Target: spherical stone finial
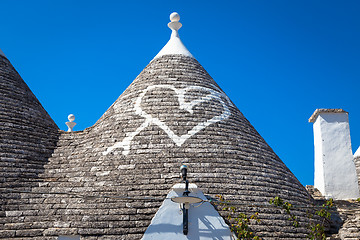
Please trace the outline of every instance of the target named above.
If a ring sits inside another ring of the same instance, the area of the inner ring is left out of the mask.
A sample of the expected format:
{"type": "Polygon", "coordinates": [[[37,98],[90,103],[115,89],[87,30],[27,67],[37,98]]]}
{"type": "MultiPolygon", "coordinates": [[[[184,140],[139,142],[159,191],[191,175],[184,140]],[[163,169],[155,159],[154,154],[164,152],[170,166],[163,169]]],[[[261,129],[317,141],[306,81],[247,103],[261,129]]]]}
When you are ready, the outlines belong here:
{"type": "Polygon", "coordinates": [[[182,26],[183,25],[179,22],[180,18],[180,15],[176,12],[174,12],[170,14],[170,18],[171,22],[169,24],[168,22],[168,27],[173,31],[171,36],[179,37],[177,32],[182,26]]]}
{"type": "Polygon", "coordinates": [[[73,122],[75,120],[75,116],[73,114],[69,114],[71,115],[68,115],[68,118],[69,122],[64,123],[68,126],[68,130],[66,131],[70,132],[73,132],[73,129],[76,124],[77,123],[73,122]]]}
{"type": "Polygon", "coordinates": [[[176,12],[174,12],[170,14],[170,18],[171,22],[179,22],[180,18],[180,15],[176,12]]]}
{"type": "Polygon", "coordinates": [[[72,122],[75,120],[75,116],[73,114],[69,114],[71,115],[68,115],[68,119],[71,123],[72,122]]]}

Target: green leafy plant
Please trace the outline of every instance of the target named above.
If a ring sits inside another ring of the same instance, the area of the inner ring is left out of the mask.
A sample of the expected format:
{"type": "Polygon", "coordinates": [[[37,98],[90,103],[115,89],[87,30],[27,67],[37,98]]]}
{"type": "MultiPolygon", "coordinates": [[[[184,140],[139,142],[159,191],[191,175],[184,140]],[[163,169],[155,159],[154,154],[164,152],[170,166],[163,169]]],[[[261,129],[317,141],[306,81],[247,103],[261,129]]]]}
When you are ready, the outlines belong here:
{"type": "MultiPolygon", "coordinates": [[[[216,195],[218,201],[213,204],[220,206],[223,211],[229,212],[227,219],[230,224],[230,230],[236,235],[237,239],[243,239],[260,240],[260,237],[256,236],[254,232],[252,232],[249,226],[252,222],[260,222],[257,211],[254,215],[249,216],[243,213],[237,213],[236,207],[231,204],[231,201],[225,200],[222,195],[216,195]]],[[[331,214],[329,210],[335,206],[332,198],[323,204],[314,214],[308,213],[308,217],[310,221],[307,227],[309,230],[308,239],[317,240],[326,240],[325,227],[326,221],[330,220],[331,214]],[[314,215],[318,216],[316,221],[314,218],[314,215]],[[319,222],[318,218],[319,216],[322,222],[319,222]]],[[[293,227],[299,227],[299,223],[297,217],[290,211],[294,209],[294,207],[291,203],[285,201],[279,197],[275,197],[269,201],[270,204],[285,210],[286,214],[289,216],[288,220],[292,222],[293,227]]]]}
{"type": "Polygon", "coordinates": [[[284,209],[289,216],[289,218],[287,219],[291,220],[294,227],[298,227],[299,225],[299,223],[296,216],[293,214],[292,214],[290,210],[293,208],[293,205],[288,202],[287,202],[283,200],[279,197],[275,197],[269,201],[269,203],[281,208],[284,209]]]}
{"type": "MultiPolygon", "coordinates": [[[[315,211],[315,215],[319,216],[322,220],[320,224],[318,221],[314,221],[314,215],[309,213],[308,214],[310,221],[308,228],[310,230],[308,235],[308,239],[317,240],[326,240],[325,227],[325,221],[330,220],[331,214],[329,210],[334,207],[334,203],[332,198],[323,204],[319,210],[315,211]]],[[[299,223],[295,215],[291,213],[291,211],[293,207],[293,205],[283,200],[279,197],[275,197],[268,202],[273,205],[274,205],[283,209],[284,209],[289,216],[289,220],[293,221],[293,226],[298,228],[299,224],[299,223]]]]}
{"type": "Polygon", "coordinates": [[[245,215],[247,214],[241,213],[236,213],[236,207],[232,206],[230,201],[223,199],[225,198],[221,195],[216,195],[217,199],[218,197],[218,202],[213,203],[221,207],[223,211],[228,211],[229,213],[227,216],[227,220],[229,221],[230,225],[230,230],[235,234],[238,239],[255,240],[260,240],[260,238],[253,233],[248,225],[252,222],[259,222],[258,216],[257,212],[250,216],[245,215]]]}
{"type": "Polygon", "coordinates": [[[316,223],[312,220],[313,218],[312,214],[311,216],[310,214],[311,220],[309,226],[308,226],[310,230],[308,237],[309,239],[318,240],[326,240],[325,227],[325,221],[330,220],[331,214],[329,210],[334,207],[333,199],[330,199],[324,203],[321,207],[320,209],[315,212],[315,215],[320,216],[322,219],[321,223],[316,223]]]}

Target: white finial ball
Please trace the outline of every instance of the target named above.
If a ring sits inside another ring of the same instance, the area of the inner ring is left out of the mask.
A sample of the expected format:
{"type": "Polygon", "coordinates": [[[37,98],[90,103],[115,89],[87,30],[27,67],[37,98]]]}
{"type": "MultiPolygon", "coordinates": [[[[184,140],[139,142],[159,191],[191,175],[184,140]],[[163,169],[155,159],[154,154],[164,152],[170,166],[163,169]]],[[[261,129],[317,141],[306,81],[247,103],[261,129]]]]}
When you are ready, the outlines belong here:
{"type": "Polygon", "coordinates": [[[71,123],[72,122],[75,120],[75,116],[73,114],[69,114],[71,115],[68,115],[68,119],[71,123]]]}
{"type": "Polygon", "coordinates": [[[170,14],[170,18],[171,22],[178,22],[180,19],[180,15],[176,12],[174,12],[170,14]]]}

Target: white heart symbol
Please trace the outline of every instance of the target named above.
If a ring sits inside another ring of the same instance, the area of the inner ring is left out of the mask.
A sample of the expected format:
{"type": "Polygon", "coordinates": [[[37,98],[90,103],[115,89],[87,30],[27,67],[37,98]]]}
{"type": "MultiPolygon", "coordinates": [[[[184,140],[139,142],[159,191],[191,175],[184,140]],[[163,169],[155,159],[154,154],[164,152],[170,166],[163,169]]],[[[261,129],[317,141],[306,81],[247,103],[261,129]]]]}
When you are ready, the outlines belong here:
{"type": "Polygon", "coordinates": [[[221,90],[214,86],[218,91],[212,89],[199,86],[190,86],[182,89],[178,89],[171,85],[154,85],[146,88],[142,92],[138,97],[135,102],[135,113],[145,118],[144,123],[133,132],[127,133],[125,137],[122,142],[118,142],[113,145],[103,152],[103,155],[106,155],[116,148],[123,148],[122,154],[126,156],[129,152],[132,139],[144,129],[150,125],[154,124],[160,127],[174,142],[177,146],[181,146],[186,140],[208,126],[214,123],[227,119],[231,114],[230,110],[228,105],[232,105],[231,101],[229,99],[221,90]],[[193,113],[193,107],[203,102],[209,101],[213,99],[219,101],[222,105],[223,109],[222,114],[216,116],[206,121],[199,123],[190,130],[185,134],[180,136],[176,135],[164,122],[157,118],[152,116],[143,110],[140,106],[143,98],[148,91],[156,88],[162,88],[169,89],[173,90],[176,94],[179,102],[179,108],[188,111],[189,113],[193,113]],[[198,90],[202,91],[209,92],[209,94],[199,99],[194,100],[189,102],[185,102],[185,93],[190,90],[198,90]],[[223,97],[227,102],[229,104],[224,103],[223,97]]]}

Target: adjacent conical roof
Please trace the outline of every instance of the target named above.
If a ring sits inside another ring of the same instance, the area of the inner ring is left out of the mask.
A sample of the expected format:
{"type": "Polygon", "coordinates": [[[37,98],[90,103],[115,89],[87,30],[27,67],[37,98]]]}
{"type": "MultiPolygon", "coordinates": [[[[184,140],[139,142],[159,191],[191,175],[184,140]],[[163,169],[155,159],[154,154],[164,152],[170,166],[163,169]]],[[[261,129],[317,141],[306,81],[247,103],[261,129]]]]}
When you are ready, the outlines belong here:
{"type": "MultiPolygon", "coordinates": [[[[83,131],[79,132],[61,134],[55,150],[45,167],[45,172],[41,176],[42,182],[29,193],[24,193],[20,196],[28,202],[26,206],[29,210],[21,225],[23,229],[32,229],[34,220],[41,222],[38,233],[42,236],[77,235],[108,239],[140,239],[172,186],[179,181],[179,166],[185,162],[189,167],[188,179],[197,185],[210,199],[219,194],[239,205],[239,211],[249,214],[259,212],[260,223],[251,227],[264,239],[294,238],[305,239],[307,228],[306,208],[295,209],[293,213],[298,217],[300,228],[294,228],[287,215],[275,208],[269,208],[268,200],[277,196],[297,206],[310,206],[311,198],[305,189],[259,134],[194,57],[180,52],[172,52],[171,47],[163,54],[157,55],[99,120],[94,126],[83,131]]],[[[179,25],[173,23],[175,30],[179,25]]],[[[17,222],[15,218],[8,223],[17,222]]],[[[8,214],[17,214],[13,210],[8,214]]]]}
{"type": "Polygon", "coordinates": [[[56,143],[58,129],[56,125],[26,84],[3,53],[0,51],[0,150],[0,175],[0,187],[4,186],[9,187],[24,187],[38,178],[38,174],[43,171],[43,166],[51,155],[56,143]]]}

